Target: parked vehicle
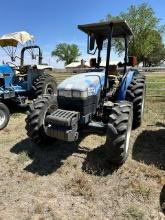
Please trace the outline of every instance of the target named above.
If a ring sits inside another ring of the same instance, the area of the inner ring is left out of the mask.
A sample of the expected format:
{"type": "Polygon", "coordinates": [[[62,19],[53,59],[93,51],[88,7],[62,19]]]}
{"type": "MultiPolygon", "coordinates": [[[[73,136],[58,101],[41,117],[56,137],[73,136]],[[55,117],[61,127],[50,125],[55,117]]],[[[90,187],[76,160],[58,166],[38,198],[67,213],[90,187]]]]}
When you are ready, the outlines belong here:
{"type": "Polygon", "coordinates": [[[57,85],[55,80],[52,76],[47,73],[47,70],[53,69],[49,66],[42,64],[42,53],[40,47],[36,45],[31,44],[22,48],[21,53],[21,57],[16,56],[15,53],[18,44],[24,44],[33,40],[33,36],[26,32],[18,32],[2,36],[0,39],[0,45],[6,52],[11,58],[11,62],[7,62],[6,64],[0,65],[0,130],[7,126],[10,117],[9,110],[6,104],[10,102],[19,103],[24,104],[26,99],[30,99],[36,98],[40,95],[45,94],[50,94],[54,95],[57,91],[57,85]],[[26,51],[30,52],[32,59],[38,59],[38,65],[24,65],[24,56],[26,51]],[[20,58],[20,65],[15,64],[16,58],[20,58]],[[37,50],[37,54],[34,54],[34,50],[37,50]]]}
{"type": "Polygon", "coordinates": [[[135,66],[136,62],[136,58],[132,56],[128,58],[128,43],[129,39],[133,34],[130,28],[126,22],[122,20],[114,21],[83,25],[77,27],[88,35],[88,54],[95,54],[98,50],[98,59],[91,59],[91,68],[84,73],[78,74],[68,78],[59,84],[57,90],[57,97],[49,95],[44,95],[36,99],[31,106],[29,113],[26,119],[26,128],[28,136],[38,145],[43,145],[58,140],[68,141],[69,142],[78,140],[80,130],[93,121],[98,123],[104,128],[106,128],[106,139],[105,148],[107,152],[107,158],[111,163],[122,164],[127,158],[128,154],[129,142],[132,126],[135,128],[141,125],[144,110],[145,92],[145,78],[136,69],[127,70],[127,66],[135,66]],[[125,42],[125,57],[123,67],[123,74],[117,75],[114,66],[110,66],[110,56],[112,44],[112,38],[123,38],[125,42]],[[102,68],[100,65],[101,61],[101,52],[103,48],[103,45],[106,45],[107,49],[106,60],[106,68],[102,68]]]}

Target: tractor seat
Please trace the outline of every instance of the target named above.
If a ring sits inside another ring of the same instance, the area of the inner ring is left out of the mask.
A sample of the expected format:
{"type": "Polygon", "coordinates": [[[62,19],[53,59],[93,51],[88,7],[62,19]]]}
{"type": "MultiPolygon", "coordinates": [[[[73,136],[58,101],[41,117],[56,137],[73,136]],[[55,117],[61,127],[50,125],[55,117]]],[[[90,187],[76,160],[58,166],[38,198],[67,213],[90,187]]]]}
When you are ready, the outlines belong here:
{"type": "Polygon", "coordinates": [[[31,65],[24,65],[26,66],[21,66],[19,67],[19,71],[18,75],[27,75],[28,70],[30,66],[31,65]]]}
{"type": "Polygon", "coordinates": [[[118,76],[119,74],[117,69],[117,65],[109,65],[109,75],[118,76]]]}

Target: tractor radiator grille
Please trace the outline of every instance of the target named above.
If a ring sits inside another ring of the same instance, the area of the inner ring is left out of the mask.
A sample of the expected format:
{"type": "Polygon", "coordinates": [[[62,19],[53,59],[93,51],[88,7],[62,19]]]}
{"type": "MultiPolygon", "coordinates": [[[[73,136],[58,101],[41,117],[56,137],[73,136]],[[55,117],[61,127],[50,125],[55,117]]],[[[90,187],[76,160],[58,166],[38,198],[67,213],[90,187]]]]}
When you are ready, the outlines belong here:
{"type": "Polygon", "coordinates": [[[58,125],[65,126],[69,127],[72,126],[72,125],[74,121],[78,121],[79,119],[79,113],[74,111],[67,111],[65,110],[59,109],[55,111],[51,114],[52,115],[47,116],[46,121],[48,123],[58,125]]]}

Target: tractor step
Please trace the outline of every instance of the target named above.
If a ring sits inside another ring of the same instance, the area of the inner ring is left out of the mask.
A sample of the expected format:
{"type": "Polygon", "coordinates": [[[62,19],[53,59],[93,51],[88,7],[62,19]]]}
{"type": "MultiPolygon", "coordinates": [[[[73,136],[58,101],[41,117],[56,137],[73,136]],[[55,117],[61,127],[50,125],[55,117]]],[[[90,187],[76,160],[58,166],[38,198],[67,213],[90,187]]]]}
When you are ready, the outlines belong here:
{"type": "Polygon", "coordinates": [[[46,121],[44,121],[48,124],[47,128],[47,132],[46,132],[48,136],[62,140],[72,142],[70,141],[74,141],[78,139],[78,131],[77,133],[78,126],[78,122],[80,117],[79,112],[63,110],[62,109],[58,109],[55,111],[50,115],[46,117],[46,121]]]}

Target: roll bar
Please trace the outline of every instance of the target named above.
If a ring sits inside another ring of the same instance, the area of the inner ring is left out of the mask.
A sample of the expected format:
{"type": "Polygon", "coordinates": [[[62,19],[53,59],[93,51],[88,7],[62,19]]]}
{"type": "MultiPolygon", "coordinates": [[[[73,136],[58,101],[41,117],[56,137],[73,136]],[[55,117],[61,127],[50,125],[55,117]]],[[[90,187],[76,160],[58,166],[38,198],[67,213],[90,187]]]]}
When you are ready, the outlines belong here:
{"type": "Polygon", "coordinates": [[[21,51],[21,63],[20,63],[22,67],[24,64],[24,55],[26,50],[31,49],[38,49],[39,51],[39,55],[38,64],[41,65],[42,63],[43,55],[42,57],[42,52],[40,47],[36,45],[32,46],[30,46],[24,47],[21,51]]]}

